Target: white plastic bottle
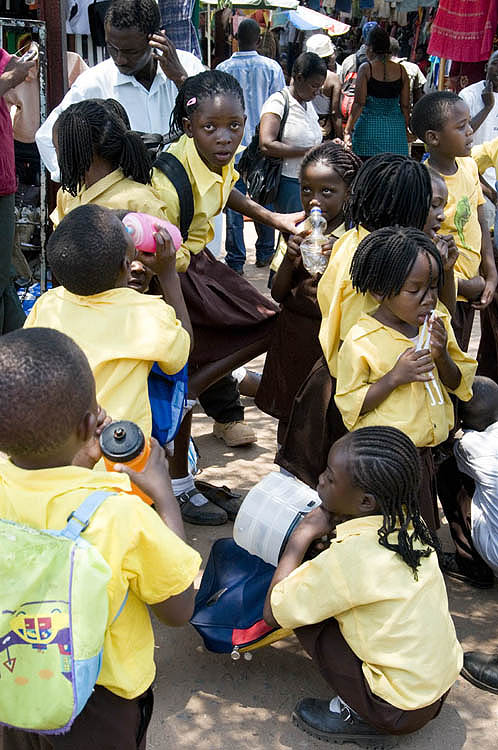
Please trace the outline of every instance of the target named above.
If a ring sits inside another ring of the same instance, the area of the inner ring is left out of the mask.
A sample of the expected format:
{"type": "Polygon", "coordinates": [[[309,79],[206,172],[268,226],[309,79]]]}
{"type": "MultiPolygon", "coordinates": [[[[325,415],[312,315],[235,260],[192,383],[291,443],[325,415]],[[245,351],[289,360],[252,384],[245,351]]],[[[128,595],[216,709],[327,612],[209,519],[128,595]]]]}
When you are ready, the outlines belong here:
{"type": "Polygon", "coordinates": [[[311,209],[310,215],[307,220],[311,228],[311,234],[302,241],[300,248],[303,264],[305,268],[310,274],[314,275],[318,273],[322,274],[326,270],[328,262],[328,257],[322,253],[323,246],[328,239],[325,233],[327,224],[319,207],[316,206],[311,209]]]}

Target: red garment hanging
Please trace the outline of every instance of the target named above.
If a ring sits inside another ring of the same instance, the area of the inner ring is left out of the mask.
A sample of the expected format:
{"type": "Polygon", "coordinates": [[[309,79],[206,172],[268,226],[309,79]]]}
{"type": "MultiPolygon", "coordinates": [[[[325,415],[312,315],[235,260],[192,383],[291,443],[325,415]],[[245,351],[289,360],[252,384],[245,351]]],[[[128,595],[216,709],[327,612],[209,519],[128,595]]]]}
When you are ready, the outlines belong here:
{"type": "Polygon", "coordinates": [[[432,26],[431,35],[428,47],[428,54],[456,61],[475,62],[488,59],[490,55],[498,20],[498,0],[441,0],[432,26]]]}

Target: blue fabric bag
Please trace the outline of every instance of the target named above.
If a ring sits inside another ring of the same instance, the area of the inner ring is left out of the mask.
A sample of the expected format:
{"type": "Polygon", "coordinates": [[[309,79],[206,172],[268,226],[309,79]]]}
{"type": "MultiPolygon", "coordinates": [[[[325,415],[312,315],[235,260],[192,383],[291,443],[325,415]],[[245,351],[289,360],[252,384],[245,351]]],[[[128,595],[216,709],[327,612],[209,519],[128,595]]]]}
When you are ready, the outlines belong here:
{"type": "Polygon", "coordinates": [[[239,659],[239,652],[250,651],[286,637],[293,631],[277,628],[270,628],[263,619],[263,609],[266,596],[275,568],[237,545],[232,538],[218,539],[213,546],[196,596],[194,614],[190,622],[201,636],[207,649],[217,653],[231,653],[232,658],[239,659]]]}
{"type": "Polygon", "coordinates": [[[148,389],[152,415],[152,435],[163,446],[174,439],[179,429],[182,420],[183,410],[186,405],[188,388],[188,367],[187,363],[180,371],[173,375],[165,374],[155,362],[148,378],[148,389]]]}

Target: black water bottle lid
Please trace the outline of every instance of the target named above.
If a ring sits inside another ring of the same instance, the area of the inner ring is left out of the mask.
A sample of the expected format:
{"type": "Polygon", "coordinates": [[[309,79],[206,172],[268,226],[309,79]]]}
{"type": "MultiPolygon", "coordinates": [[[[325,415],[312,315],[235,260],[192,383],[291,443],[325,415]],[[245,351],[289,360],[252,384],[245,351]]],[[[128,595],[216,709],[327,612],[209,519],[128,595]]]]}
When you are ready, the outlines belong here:
{"type": "Polygon", "coordinates": [[[100,436],[100,446],[103,454],[106,458],[115,462],[127,463],[137,457],[143,450],[145,443],[145,439],[142,431],[139,426],[132,422],[124,420],[111,423],[103,430],[100,436]]]}

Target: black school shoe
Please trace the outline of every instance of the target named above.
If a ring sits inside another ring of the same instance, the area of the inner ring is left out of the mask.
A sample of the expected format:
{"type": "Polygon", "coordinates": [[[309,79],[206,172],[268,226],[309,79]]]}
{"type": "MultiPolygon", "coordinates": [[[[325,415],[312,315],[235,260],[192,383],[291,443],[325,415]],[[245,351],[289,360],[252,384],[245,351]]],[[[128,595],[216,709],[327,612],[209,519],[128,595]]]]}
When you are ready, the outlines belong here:
{"type": "Polygon", "coordinates": [[[292,715],[293,722],[301,729],[307,733],[323,741],[340,744],[347,743],[352,743],[371,750],[381,750],[392,747],[397,744],[397,738],[391,735],[381,733],[359,718],[346,707],[342,708],[340,713],[330,712],[329,707],[330,701],[310,698],[300,700],[296,706],[292,715]]]}
{"type": "Polygon", "coordinates": [[[457,558],[454,552],[442,552],[440,556],[440,566],[443,573],[449,577],[466,583],[476,588],[485,589],[494,587],[494,575],[491,569],[484,563],[481,567],[471,562],[467,563],[457,558]]]}
{"type": "Polygon", "coordinates": [[[226,486],[219,487],[201,480],[195,480],[196,487],[210,502],[226,512],[229,520],[234,521],[240,507],[242,500],[240,494],[232,491],[226,486]]]}
{"type": "Polygon", "coordinates": [[[461,675],[476,687],[493,693],[498,694],[498,655],[491,656],[476,652],[468,652],[464,654],[464,663],[461,671],[461,675]]]}
{"type": "Polygon", "coordinates": [[[224,524],[228,519],[227,513],[221,508],[209,501],[199,506],[195,505],[191,502],[191,498],[199,493],[199,489],[193,489],[176,496],[176,498],[180,506],[181,515],[184,521],[194,525],[201,525],[214,526],[224,524]]]}

